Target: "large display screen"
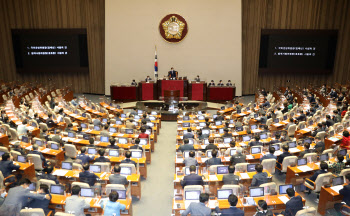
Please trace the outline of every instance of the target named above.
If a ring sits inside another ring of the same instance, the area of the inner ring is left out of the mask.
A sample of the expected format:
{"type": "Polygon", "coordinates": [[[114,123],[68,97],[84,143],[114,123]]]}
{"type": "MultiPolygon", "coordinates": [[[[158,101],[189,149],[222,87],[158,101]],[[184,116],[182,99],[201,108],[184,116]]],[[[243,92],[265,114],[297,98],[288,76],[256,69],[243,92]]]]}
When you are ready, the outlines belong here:
{"type": "Polygon", "coordinates": [[[88,58],[87,35],[86,29],[12,29],[12,37],[14,52],[16,67],[18,72],[88,72],[88,58]]]}
{"type": "Polygon", "coordinates": [[[333,70],[335,58],[338,32],[335,30],[266,30],[261,31],[261,33],[259,67],[259,73],[271,73],[269,72],[280,73],[288,72],[295,73],[331,73],[333,70]]]}

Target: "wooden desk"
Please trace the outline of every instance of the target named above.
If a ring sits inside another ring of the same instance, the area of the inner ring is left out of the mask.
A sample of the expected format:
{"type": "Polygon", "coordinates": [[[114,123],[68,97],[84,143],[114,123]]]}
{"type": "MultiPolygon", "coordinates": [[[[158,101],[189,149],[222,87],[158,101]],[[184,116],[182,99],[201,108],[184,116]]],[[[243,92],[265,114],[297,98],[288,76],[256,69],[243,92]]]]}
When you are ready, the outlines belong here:
{"type": "Polygon", "coordinates": [[[334,208],[334,204],[337,203],[341,202],[343,198],[343,196],[338,193],[330,188],[326,188],[323,186],[322,186],[319,198],[318,209],[318,211],[321,215],[325,215],[326,214],[326,210],[329,209],[334,208]]]}
{"type": "Polygon", "coordinates": [[[207,101],[230,101],[234,99],[235,98],[235,94],[236,88],[234,87],[221,87],[214,86],[210,87],[207,87],[207,101]]]}
{"type": "Polygon", "coordinates": [[[289,166],[288,165],[287,170],[285,184],[295,184],[296,179],[301,179],[306,177],[307,178],[311,176],[312,176],[313,172],[319,169],[319,165],[314,163],[309,163],[306,165],[312,169],[313,170],[306,172],[304,172],[299,169],[298,168],[297,166],[293,167],[289,166]]]}
{"type": "Polygon", "coordinates": [[[110,88],[111,98],[112,100],[121,101],[135,101],[139,100],[138,90],[137,92],[138,87],[134,86],[121,86],[111,85],[110,88]]]}
{"type": "Polygon", "coordinates": [[[123,113],[123,109],[118,109],[109,105],[108,104],[104,102],[100,102],[100,105],[108,110],[113,112],[115,113],[119,112],[117,113],[123,113]]]}
{"type": "Polygon", "coordinates": [[[98,117],[102,117],[104,118],[108,117],[108,114],[107,113],[103,113],[99,111],[95,110],[83,103],[81,103],[79,104],[81,108],[90,113],[98,117]]]}
{"type": "Polygon", "coordinates": [[[14,162],[15,165],[20,165],[20,167],[19,171],[24,174],[23,175],[22,177],[24,177],[30,179],[32,181],[36,177],[35,173],[34,164],[26,163],[14,162]]]}
{"type": "Polygon", "coordinates": [[[10,146],[9,145],[9,140],[7,135],[3,134],[1,134],[0,137],[0,143],[1,143],[6,147],[10,146]]]}

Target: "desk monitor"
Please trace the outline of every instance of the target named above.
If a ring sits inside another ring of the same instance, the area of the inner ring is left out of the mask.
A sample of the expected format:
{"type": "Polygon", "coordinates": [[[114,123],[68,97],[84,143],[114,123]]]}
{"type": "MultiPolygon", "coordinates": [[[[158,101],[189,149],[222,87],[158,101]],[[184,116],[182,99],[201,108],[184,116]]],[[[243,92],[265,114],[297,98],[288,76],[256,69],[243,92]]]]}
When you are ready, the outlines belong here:
{"type": "Polygon", "coordinates": [[[131,151],[131,157],[134,158],[142,158],[142,151],[131,151]]]}
{"type": "Polygon", "coordinates": [[[328,161],[329,159],[329,157],[328,153],[326,153],[321,155],[320,156],[320,161],[328,161]]]}
{"type": "Polygon", "coordinates": [[[228,174],[229,170],[228,172],[228,166],[218,166],[217,169],[217,174],[228,174]]]}
{"type": "Polygon", "coordinates": [[[117,128],[111,127],[109,129],[110,134],[111,133],[116,133],[117,132],[117,128]]]}
{"type": "Polygon", "coordinates": [[[242,136],[243,143],[244,142],[246,142],[251,140],[251,137],[248,135],[244,135],[246,136],[242,136]]]}
{"type": "Polygon", "coordinates": [[[342,185],[344,184],[344,180],[343,176],[338,176],[340,177],[336,177],[332,179],[332,184],[333,186],[342,185]]]}
{"type": "Polygon", "coordinates": [[[151,135],[152,131],[151,129],[146,129],[145,133],[149,135],[151,135]]]}
{"type": "Polygon", "coordinates": [[[150,127],[154,127],[154,123],[152,122],[147,122],[146,125],[150,127]]]}
{"type": "Polygon", "coordinates": [[[287,192],[286,192],[288,188],[293,188],[293,185],[291,184],[287,184],[289,185],[280,185],[279,188],[279,194],[287,194],[287,192]]]}
{"type": "Polygon", "coordinates": [[[264,188],[262,187],[250,187],[249,190],[250,197],[260,197],[264,196],[264,188]]]}
{"type": "Polygon", "coordinates": [[[344,123],[344,127],[347,128],[349,127],[350,122],[348,121],[344,123]]]}
{"type": "Polygon", "coordinates": [[[119,144],[127,144],[128,142],[127,138],[119,138],[118,141],[119,144]]]}
{"type": "Polygon", "coordinates": [[[26,136],[22,136],[22,142],[29,143],[29,138],[26,136]]]}
{"type": "Polygon", "coordinates": [[[120,174],[123,175],[131,175],[132,173],[132,168],[130,167],[121,167],[121,169],[120,174]]]}
{"type": "Polygon", "coordinates": [[[224,143],[227,144],[231,142],[232,140],[232,138],[230,137],[225,137],[224,139],[224,143]]]}
{"type": "Polygon", "coordinates": [[[100,141],[105,143],[109,142],[109,137],[105,136],[101,136],[100,139],[100,141]]]}
{"type": "Polygon", "coordinates": [[[297,164],[298,166],[302,166],[307,164],[307,158],[302,158],[297,160],[297,164]]]}
{"type": "Polygon", "coordinates": [[[112,189],[111,192],[113,191],[117,192],[119,196],[118,195],[118,200],[121,199],[121,200],[125,200],[126,198],[126,190],[118,190],[112,189]]]}
{"type": "Polygon", "coordinates": [[[208,158],[212,157],[212,150],[208,150],[207,149],[206,154],[208,158]]]}
{"type": "Polygon", "coordinates": [[[267,137],[267,133],[263,133],[261,134],[260,135],[260,140],[267,139],[268,135],[267,137]]]}
{"type": "Polygon", "coordinates": [[[51,186],[50,184],[50,191],[52,194],[63,195],[64,195],[65,187],[66,186],[60,185],[56,185],[52,184],[51,186]]]}
{"type": "Polygon", "coordinates": [[[149,116],[149,120],[154,121],[156,120],[156,117],[154,116],[149,116]]]}
{"type": "Polygon", "coordinates": [[[128,134],[133,134],[134,132],[134,130],[132,129],[125,129],[125,133],[128,134]]]}
{"type": "Polygon", "coordinates": [[[147,145],[148,141],[148,138],[140,138],[140,142],[139,145],[147,145]]]}
{"type": "Polygon", "coordinates": [[[109,156],[111,156],[118,157],[119,155],[119,150],[117,149],[109,149],[109,156]]]}
{"type": "Polygon", "coordinates": [[[229,123],[232,124],[234,124],[234,120],[232,119],[230,119],[229,123]]]}
{"type": "Polygon", "coordinates": [[[337,133],[341,133],[344,129],[345,128],[341,125],[337,127],[336,130],[337,133]]]}
{"type": "Polygon", "coordinates": [[[229,196],[233,193],[233,190],[231,189],[218,189],[217,192],[217,199],[220,199],[227,200],[229,196]]]}
{"type": "Polygon", "coordinates": [[[202,129],[202,134],[210,134],[210,130],[208,129],[202,129]]]}
{"type": "Polygon", "coordinates": [[[221,110],[225,110],[225,106],[221,106],[221,110]]]}
{"type": "Polygon", "coordinates": [[[85,129],[83,128],[87,128],[87,125],[85,123],[81,123],[80,127],[81,125],[81,128],[85,129]]]}
{"type": "Polygon", "coordinates": [[[81,188],[80,196],[83,197],[94,197],[94,188],[81,188]]]}
{"type": "Polygon", "coordinates": [[[198,113],[197,111],[198,115],[202,115],[202,111],[198,111],[198,113]]]}
{"type": "Polygon", "coordinates": [[[190,127],[190,123],[184,123],[183,122],[182,127],[190,127]]]}
{"type": "Polygon", "coordinates": [[[36,144],[41,147],[42,145],[43,147],[44,142],[41,140],[35,140],[35,144],[36,144]]]}
{"type": "Polygon", "coordinates": [[[224,132],[224,128],[220,128],[219,130],[219,134],[223,134],[224,132]]]}
{"type": "Polygon", "coordinates": [[[275,151],[279,151],[280,149],[280,145],[276,144],[274,144],[270,146],[275,148],[275,151]]]}
{"type": "Polygon", "coordinates": [[[55,143],[51,143],[51,149],[55,150],[59,150],[59,145],[55,143]]]}
{"type": "Polygon", "coordinates": [[[73,168],[73,163],[71,162],[62,162],[62,169],[68,170],[72,170],[73,168]]]}
{"type": "Polygon", "coordinates": [[[258,118],[258,114],[254,114],[254,118],[258,118]]]}
{"type": "Polygon", "coordinates": [[[251,125],[251,130],[254,130],[258,128],[258,126],[256,125],[251,125]]]}
{"type": "Polygon", "coordinates": [[[343,156],[346,156],[347,152],[347,149],[342,149],[338,151],[338,155],[339,154],[343,156]]]}
{"type": "Polygon", "coordinates": [[[274,121],[274,123],[279,123],[280,121],[280,119],[279,118],[275,118],[274,121]]]}
{"type": "Polygon", "coordinates": [[[68,132],[68,137],[73,138],[75,137],[75,133],[71,132],[68,132]]]}
{"type": "Polygon", "coordinates": [[[85,140],[89,140],[90,139],[90,135],[88,134],[83,134],[83,139],[85,140]]]}
{"type": "Polygon", "coordinates": [[[236,131],[239,132],[243,131],[243,126],[239,127],[235,127],[236,131]]]}
{"type": "Polygon", "coordinates": [[[329,136],[332,137],[335,135],[335,131],[333,130],[332,129],[329,133],[329,136]]]}
{"type": "Polygon", "coordinates": [[[206,123],[204,122],[200,122],[199,125],[199,127],[205,127],[206,125],[206,123]]]}
{"type": "Polygon", "coordinates": [[[256,170],[255,171],[256,164],[248,164],[247,167],[247,172],[255,172],[256,170]]]}
{"type": "Polygon", "coordinates": [[[96,154],[97,152],[95,148],[90,148],[92,147],[88,148],[88,154],[96,154]]]}
{"type": "Polygon", "coordinates": [[[313,120],[310,120],[308,123],[309,126],[313,125],[313,120]]]}
{"type": "Polygon", "coordinates": [[[82,117],[86,117],[86,113],[82,113],[82,117]]]}
{"type": "Polygon", "coordinates": [[[198,120],[205,120],[205,116],[201,115],[199,117],[198,115],[198,120]]]}
{"type": "Polygon", "coordinates": [[[138,113],[139,114],[143,114],[143,110],[138,110],[137,114],[138,113]]]}
{"type": "Polygon", "coordinates": [[[215,121],[215,125],[218,126],[222,125],[222,121],[215,121]]]}
{"type": "Polygon", "coordinates": [[[91,172],[96,173],[100,173],[101,171],[101,165],[90,165],[89,169],[90,171],[91,172]]]}
{"type": "Polygon", "coordinates": [[[120,118],[126,118],[126,114],[124,113],[123,112],[120,116],[122,117],[120,118]]]}
{"type": "Polygon", "coordinates": [[[283,118],[284,121],[288,119],[288,116],[286,115],[284,115],[283,118]]]}
{"type": "Polygon", "coordinates": [[[261,152],[261,147],[259,146],[255,147],[251,147],[251,154],[260,154],[261,152]]]}
{"type": "Polygon", "coordinates": [[[189,140],[189,143],[187,144],[193,145],[194,144],[194,140],[192,138],[187,140],[189,140]]]}
{"type": "Polygon", "coordinates": [[[151,114],[152,115],[157,115],[157,112],[156,111],[152,111],[151,114]]]}
{"type": "MultiPolygon", "coordinates": [[[[188,133],[187,129],[186,131],[185,129],[183,132],[184,135],[188,133]]],[[[190,131],[189,133],[191,133],[190,131]]]]}
{"type": "Polygon", "coordinates": [[[30,191],[36,191],[36,187],[37,183],[35,182],[34,182],[30,184],[29,187],[30,191]]]}
{"type": "Polygon", "coordinates": [[[35,122],[32,122],[31,126],[35,128],[37,126],[35,122]]]}
{"type": "Polygon", "coordinates": [[[236,114],[240,114],[241,112],[240,108],[239,110],[238,108],[236,111],[236,114]]]}
{"type": "Polygon", "coordinates": [[[183,152],[184,158],[189,158],[189,155],[190,151],[185,151],[183,152]]]}
{"type": "Polygon", "coordinates": [[[22,163],[26,163],[26,157],[21,155],[18,155],[17,157],[17,161],[22,163]]]}
{"type": "Polygon", "coordinates": [[[92,106],[92,108],[94,111],[96,107],[94,106],[92,106]]]}
{"type": "Polygon", "coordinates": [[[200,195],[201,191],[199,190],[194,190],[192,191],[185,191],[185,200],[199,200],[200,195]]]}
{"type": "Polygon", "coordinates": [[[99,131],[100,131],[100,127],[98,126],[94,126],[94,130],[99,131]]]}
{"type": "MultiPolygon", "coordinates": [[[[139,120],[140,118],[141,117],[137,115],[135,116],[134,117],[135,120],[139,120]]],[[[134,121],[134,123],[135,123],[135,122],[134,121]]]]}
{"type": "Polygon", "coordinates": [[[204,144],[207,145],[209,144],[209,139],[204,139],[204,144]]]}
{"type": "Polygon", "coordinates": [[[103,117],[102,122],[107,123],[108,121],[108,119],[106,118],[104,118],[103,117]]]}
{"type": "Polygon", "coordinates": [[[250,107],[246,107],[246,111],[250,111],[250,107]]]}
{"type": "Polygon", "coordinates": [[[236,149],[231,149],[230,152],[230,156],[237,154],[236,153],[236,149]]]}
{"type": "Polygon", "coordinates": [[[191,119],[190,118],[189,116],[183,116],[183,121],[187,121],[191,119]]]}
{"type": "Polygon", "coordinates": [[[0,152],[0,156],[1,156],[6,152],[1,151],[0,152]]]}
{"type": "Polygon", "coordinates": [[[215,114],[211,117],[214,119],[219,115],[215,114]]]}
{"type": "Polygon", "coordinates": [[[122,121],[118,120],[117,120],[115,124],[118,125],[122,125],[122,121]]]}
{"type": "MultiPolygon", "coordinates": [[[[190,175],[190,168],[189,167],[185,167],[185,175],[190,175]]],[[[196,167],[196,174],[198,174],[198,167],[196,167]]]]}
{"type": "Polygon", "coordinates": [[[307,143],[311,144],[312,142],[313,141],[309,138],[307,138],[303,140],[304,145],[306,143],[307,143]]]}
{"type": "Polygon", "coordinates": [[[295,148],[297,146],[295,141],[291,142],[288,143],[289,148],[295,148]]]}

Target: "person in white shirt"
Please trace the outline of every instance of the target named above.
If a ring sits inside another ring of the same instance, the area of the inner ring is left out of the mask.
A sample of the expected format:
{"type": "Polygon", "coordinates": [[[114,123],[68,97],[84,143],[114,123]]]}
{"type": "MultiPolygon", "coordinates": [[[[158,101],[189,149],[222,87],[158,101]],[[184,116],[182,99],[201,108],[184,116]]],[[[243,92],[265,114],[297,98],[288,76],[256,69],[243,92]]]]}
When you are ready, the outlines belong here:
{"type": "Polygon", "coordinates": [[[58,105],[60,104],[56,103],[55,102],[54,112],[57,113],[59,112],[60,108],[58,105]]]}
{"type": "Polygon", "coordinates": [[[277,111],[275,111],[275,114],[277,118],[279,118],[283,117],[283,114],[280,107],[279,108],[278,106],[277,111]]]}
{"type": "Polygon", "coordinates": [[[22,136],[26,136],[28,134],[28,130],[26,126],[27,124],[27,120],[23,120],[22,124],[17,126],[17,133],[19,137],[20,141],[22,138],[22,136]]]}

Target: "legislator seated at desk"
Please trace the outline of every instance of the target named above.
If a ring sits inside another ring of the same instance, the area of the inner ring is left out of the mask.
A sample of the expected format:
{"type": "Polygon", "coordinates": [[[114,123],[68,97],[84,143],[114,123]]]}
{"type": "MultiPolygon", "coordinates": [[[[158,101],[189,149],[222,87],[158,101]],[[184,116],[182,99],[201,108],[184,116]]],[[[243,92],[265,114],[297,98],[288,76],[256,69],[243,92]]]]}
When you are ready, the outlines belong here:
{"type": "Polygon", "coordinates": [[[196,166],[193,165],[189,167],[190,173],[189,175],[185,176],[184,177],[182,181],[180,182],[183,187],[187,186],[188,185],[203,185],[204,183],[201,175],[196,174],[197,169],[196,166]]]}
{"type": "Polygon", "coordinates": [[[240,209],[239,210],[236,206],[238,202],[238,199],[236,195],[232,194],[230,194],[228,198],[228,201],[230,205],[230,208],[221,210],[219,208],[219,204],[218,202],[216,203],[215,212],[219,214],[221,213],[221,216],[229,216],[233,215],[238,216],[244,216],[244,211],[240,209]]]}
{"type": "Polygon", "coordinates": [[[112,184],[121,184],[125,185],[128,184],[128,181],[126,177],[121,175],[120,176],[121,168],[119,165],[115,165],[113,171],[114,169],[114,174],[110,175],[109,178],[109,183],[112,184]]]}
{"type": "Polygon", "coordinates": [[[190,151],[189,153],[189,157],[185,158],[183,162],[185,165],[185,167],[189,167],[193,165],[196,166],[198,166],[198,162],[196,158],[195,157],[195,153],[194,151],[190,151]]]}
{"type": "Polygon", "coordinates": [[[286,191],[290,199],[286,204],[285,212],[284,210],[281,214],[282,214],[285,216],[295,216],[298,211],[302,209],[303,209],[303,203],[301,195],[295,196],[295,192],[293,188],[288,188],[286,191]]]}
{"type": "Polygon", "coordinates": [[[73,214],[77,216],[84,216],[84,209],[88,209],[90,207],[90,203],[86,202],[88,201],[81,197],[80,198],[81,187],[77,185],[76,185],[72,187],[72,191],[71,196],[66,198],[66,201],[65,212],[73,214]]]}
{"type": "Polygon", "coordinates": [[[184,139],[183,143],[184,141],[183,145],[182,145],[177,149],[183,152],[186,151],[194,150],[194,146],[189,144],[189,140],[188,139],[184,139]]]}
{"type": "Polygon", "coordinates": [[[82,147],[80,150],[81,153],[77,155],[76,159],[77,159],[78,162],[80,159],[80,164],[82,164],[82,165],[90,162],[94,160],[94,157],[86,154],[87,147],[86,149],[86,147],[82,147]]]}
{"type": "Polygon", "coordinates": [[[222,180],[224,185],[232,184],[237,185],[239,184],[239,180],[240,180],[239,176],[234,174],[235,172],[235,167],[232,165],[231,164],[228,168],[228,172],[230,173],[223,175],[223,176],[222,180]]]}
{"type": "Polygon", "coordinates": [[[171,67],[171,69],[168,73],[168,78],[172,80],[177,80],[178,78],[178,72],[173,69],[175,68],[171,67]]]}
{"type": "Polygon", "coordinates": [[[13,163],[13,158],[9,153],[5,153],[2,155],[2,159],[0,162],[0,170],[2,174],[5,179],[5,182],[13,182],[15,181],[15,177],[14,176],[10,177],[13,170],[17,170],[20,169],[20,166],[13,163]]]}
{"type": "Polygon", "coordinates": [[[268,182],[268,175],[266,172],[262,172],[263,170],[263,166],[261,164],[257,164],[255,165],[255,169],[257,173],[257,174],[254,175],[253,178],[251,186],[254,186],[259,187],[260,185],[268,182]]]}
{"type": "Polygon", "coordinates": [[[114,191],[112,191],[109,195],[109,200],[107,201],[102,201],[101,206],[104,210],[104,216],[115,215],[115,216],[120,215],[120,211],[126,209],[126,205],[122,204],[116,201],[119,199],[119,196],[118,192],[114,191]]]}
{"type": "Polygon", "coordinates": [[[207,208],[206,206],[209,200],[209,194],[205,193],[201,193],[199,197],[199,202],[191,202],[191,203],[188,207],[181,215],[182,216],[187,216],[188,214],[195,215],[210,216],[211,214],[211,210],[208,206],[207,208]]]}
{"type": "Polygon", "coordinates": [[[39,179],[45,179],[55,181],[56,184],[59,184],[59,182],[56,176],[52,175],[53,167],[51,166],[49,166],[45,168],[44,171],[44,175],[43,173],[40,177],[39,175],[39,179]]]}
{"type": "Polygon", "coordinates": [[[346,174],[345,179],[346,179],[346,183],[343,187],[343,188],[339,190],[339,194],[342,195],[343,195],[343,199],[341,203],[336,203],[334,206],[335,210],[338,212],[340,212],[341,207],[344,205],[350,206],[350,174],[346,174]]]}

